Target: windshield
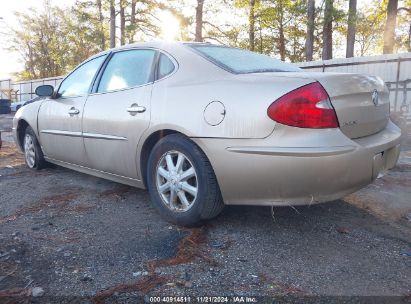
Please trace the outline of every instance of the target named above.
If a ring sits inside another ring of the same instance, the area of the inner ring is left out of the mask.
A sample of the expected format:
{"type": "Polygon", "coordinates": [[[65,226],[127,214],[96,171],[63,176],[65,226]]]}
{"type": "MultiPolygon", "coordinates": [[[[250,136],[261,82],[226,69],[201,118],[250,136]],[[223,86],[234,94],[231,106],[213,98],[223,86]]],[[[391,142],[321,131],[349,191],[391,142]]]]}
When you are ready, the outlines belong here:
{"type": "Polygon", "coordinates": [[[195,50],[201,55],[215,64],[233,73],[239,74],[248,73],[277,72],[298,72],[303,70],[293,65],[273,58],[269,56],[241,49],[222,46],[198,44],[189,44],[190,47],[195,50]]]}

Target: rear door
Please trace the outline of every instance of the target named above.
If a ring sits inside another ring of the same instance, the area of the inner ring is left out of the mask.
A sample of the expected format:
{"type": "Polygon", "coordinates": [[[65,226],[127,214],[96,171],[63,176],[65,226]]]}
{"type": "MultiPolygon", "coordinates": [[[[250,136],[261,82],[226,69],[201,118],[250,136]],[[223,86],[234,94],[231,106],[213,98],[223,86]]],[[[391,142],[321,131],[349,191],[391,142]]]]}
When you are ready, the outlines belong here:
{"type": "Polygon", "coordinates": [[[93,94],[89,95],[84,109],[83,122],[83,133],[85,149],[90,167],[97,170],[130,178],[139,179],[137,168],[137,146],[142,133],[148,128],[150,120],[150,103],[154,72],[155,59],[157,55],[157,51],[150,49],[131,49],[114,52],[101,73],[93,94]]]}
{"type": "Polygon", "coordinates": [[[40,108],[38,116],[38,124],[40,136],[40,140],[45,155],[50,158],[79,165],[87,165],[85,156],[85,152],[82,135],[82,119],[84,106],[92,81],[107,55],[103,55],[92,59],[82,64],[63,80],[54,99],[48,99],[43,102],[40,108]]]}

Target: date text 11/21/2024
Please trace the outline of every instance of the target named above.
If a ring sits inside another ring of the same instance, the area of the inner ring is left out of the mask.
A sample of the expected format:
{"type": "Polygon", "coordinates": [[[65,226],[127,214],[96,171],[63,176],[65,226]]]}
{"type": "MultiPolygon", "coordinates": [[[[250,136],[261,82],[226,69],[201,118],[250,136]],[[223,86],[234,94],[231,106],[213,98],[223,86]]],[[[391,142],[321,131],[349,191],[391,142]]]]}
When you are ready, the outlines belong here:
{"type": "Polygon", "coordinates": [[[229,296],[231,297],[223,296],[199,296],[195,297],[185,296],[153,296],[149,298],[149,302],[152,303],[257,303],[257,297],[241,296],[229,296]]]}

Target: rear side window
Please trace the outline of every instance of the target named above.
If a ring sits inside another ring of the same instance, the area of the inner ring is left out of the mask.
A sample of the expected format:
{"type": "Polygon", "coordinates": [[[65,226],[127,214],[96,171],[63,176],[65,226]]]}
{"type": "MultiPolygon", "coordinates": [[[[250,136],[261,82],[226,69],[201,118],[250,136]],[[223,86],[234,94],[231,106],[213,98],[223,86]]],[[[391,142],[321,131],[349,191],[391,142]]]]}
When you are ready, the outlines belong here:
{"type": "Polygon", "coordinates": [[[97,92],[105,92],[129,88],[145,84],[150,82],[152,67],[155,55],[155,50],[129,50],[127,51],[122,51],[114,54],[107,65],[104,71],[99,84],[97,92]]]}
{"type": "Polygon", "coordinates": [[[295,66],[273,58],[269,56],[241,49],[222,46],[198,44],[189,44],[190,47],[195,50],[201,55],[215,64],[233,73],[240,74],[246,73],[279,72],[294,72],[301,71],[301,69],[295,66]]]}
{"type": "Polygon", "coordinates": [[[161,53],[159,58],[158,71],[158,80],[170,74],[174,71],[175,67],[172,61],[165,55],[161,53]]]}

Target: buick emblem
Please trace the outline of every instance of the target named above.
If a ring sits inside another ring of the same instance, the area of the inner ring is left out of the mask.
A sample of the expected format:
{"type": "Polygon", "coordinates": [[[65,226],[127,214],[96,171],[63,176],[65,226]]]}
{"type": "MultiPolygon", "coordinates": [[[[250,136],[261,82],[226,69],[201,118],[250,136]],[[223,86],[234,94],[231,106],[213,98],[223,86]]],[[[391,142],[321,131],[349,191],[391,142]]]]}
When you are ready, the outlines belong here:
{"type": "Polygon", "coordinates": [[[379,97],[378,92],[377,90],[374,90],[372,94],[372,101],[376,107],[377,106],[378,106],[379,101],[379,97]]]}

